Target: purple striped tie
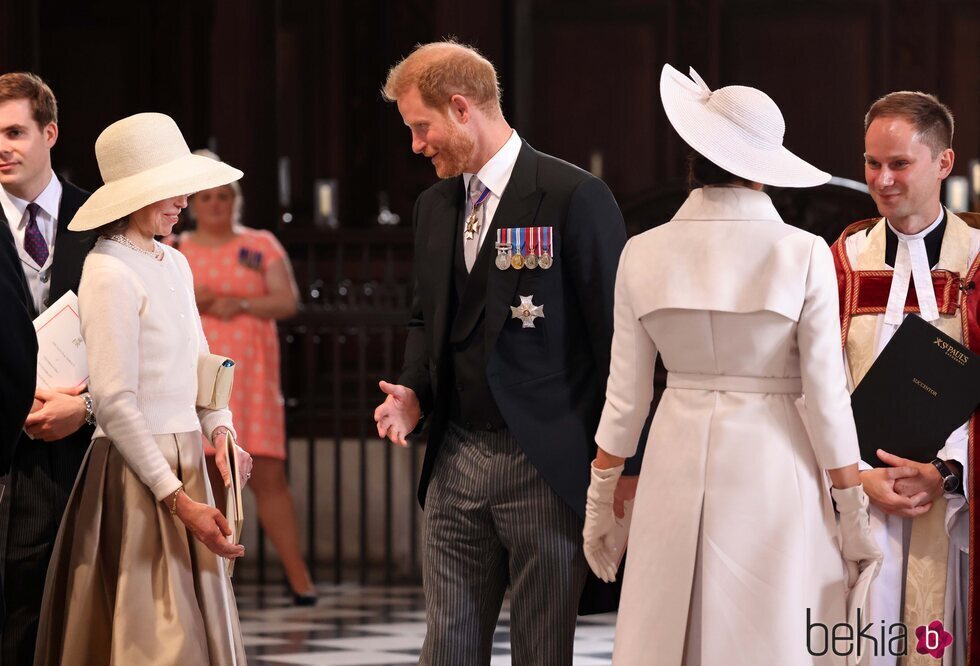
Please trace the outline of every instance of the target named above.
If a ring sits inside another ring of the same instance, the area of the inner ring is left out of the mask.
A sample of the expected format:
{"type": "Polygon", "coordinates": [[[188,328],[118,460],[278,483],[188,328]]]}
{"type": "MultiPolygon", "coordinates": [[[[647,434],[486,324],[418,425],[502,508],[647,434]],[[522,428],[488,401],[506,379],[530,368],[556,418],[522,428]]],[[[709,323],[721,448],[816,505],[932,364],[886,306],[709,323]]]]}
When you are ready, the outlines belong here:
{"type": "Polygon", "coordinates": [[[49,253],[47,243],[40,231],[37,222],[37,213],[40,207],[34,202],[28,204],[27,209],[29,214],[29,218],[26,230],[24,245],[26,251],[31,258],[36,262],[38,266],[43,268],[44,264],[48,257],[49,253]]]}
{"type": "Polygon", "coordinates": [[[470,218],[467,225],[474,227],[474,233],[464,236],[464,261],[467,272],[471,272],[476,260],[480,245],[480,226],[483,216],[483,209],[480,200],[484,187],[475,174],[470,178],[469,189],[469,196],[471,207],[470,218]]]}

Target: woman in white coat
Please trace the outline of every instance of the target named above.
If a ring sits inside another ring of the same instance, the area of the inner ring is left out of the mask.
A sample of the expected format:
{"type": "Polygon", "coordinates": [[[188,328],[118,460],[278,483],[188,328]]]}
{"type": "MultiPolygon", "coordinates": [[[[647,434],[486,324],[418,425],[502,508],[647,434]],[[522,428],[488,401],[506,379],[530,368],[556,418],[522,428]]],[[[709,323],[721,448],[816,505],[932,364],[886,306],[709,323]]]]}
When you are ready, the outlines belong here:
{"type": "Polygon", "coordinates": [[[857,472],[859,453],[840,350],[836,279],[829,249],[822,239],[783,223],[761,185],[804,187],[824,183],[831,177],[782,148],[783,118],[775,103],[761,91],[735,85],[712,92],[692,69],[692,80],[666,65],[661,76],[661,95],[670,123],[693,149],[692,176],[702,181],[669,223],[630,239],[621,257],[615,295],[615,327],[606,403],[596,437],[599,448],[593,465],[584,532],[586,557],[595,573],[608,581],[616,577],[613,496],[624,459],[634,453],[652,396],[654,362],[659,352],[668,371],[667,387],[651,427],[635,499],[613,660],[618,665],[844,663],[828,642],[834,625],[844,622],[847,587],[862,568],[876,565],[881,556],[869,533],[866,499],[857,472]],[[809,436],[794,402],[806,394],[809,436]],[[838,529],[830,493],[842,515],[838,529]],[[834,487],[828,494],[826,469],[834,487]]]}

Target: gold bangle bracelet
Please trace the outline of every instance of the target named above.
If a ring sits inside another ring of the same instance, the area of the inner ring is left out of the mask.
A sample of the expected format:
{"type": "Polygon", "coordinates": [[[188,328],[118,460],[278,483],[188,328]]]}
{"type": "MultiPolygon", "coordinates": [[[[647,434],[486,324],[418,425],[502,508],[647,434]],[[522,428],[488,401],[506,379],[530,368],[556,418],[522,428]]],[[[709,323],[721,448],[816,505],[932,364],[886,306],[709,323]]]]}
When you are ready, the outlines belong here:
{"type": "Polygon", "coordinates": [[[170,508],[170,513],[175,516],[177,512],[177,503],[178,495],[185,489],[181,486],[177,489],[176,489],[172,495],[173,498],[171,507],[170,508]]]}

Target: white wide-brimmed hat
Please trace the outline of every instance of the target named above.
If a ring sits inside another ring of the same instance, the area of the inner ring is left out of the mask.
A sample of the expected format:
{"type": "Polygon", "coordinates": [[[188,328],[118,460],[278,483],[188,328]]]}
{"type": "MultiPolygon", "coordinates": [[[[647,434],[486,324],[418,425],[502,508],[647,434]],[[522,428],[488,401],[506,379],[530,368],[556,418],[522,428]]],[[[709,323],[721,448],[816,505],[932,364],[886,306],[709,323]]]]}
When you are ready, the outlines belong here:
{"type": "Polygon", "coordinates": [[[669,121],[684,141],[693,149],[721,168],[743,179],[768,185],[783,187],[809,187],[826,183],[832,176],[796,156],[782,145],[785,128],[783,116],[774,101],[762,91],[747,86],[728,86],[712,91],[691,67],[690,79],[669,65],[664,65],[660,81],[661,98],[669,121]]]}
{"type": "Polygon", "coordinates": [[[207,157],[192,154],[175,122],[167,115],[156,113],[140,113],[120,120],[107,127],[96,140],[95,151],[104,185],[94,192],[77,212],[67,228],[74,231],[90,230],[122,218],[147,205],[161,200],[231,183],[243,177],[242,171],[207,157]]]}

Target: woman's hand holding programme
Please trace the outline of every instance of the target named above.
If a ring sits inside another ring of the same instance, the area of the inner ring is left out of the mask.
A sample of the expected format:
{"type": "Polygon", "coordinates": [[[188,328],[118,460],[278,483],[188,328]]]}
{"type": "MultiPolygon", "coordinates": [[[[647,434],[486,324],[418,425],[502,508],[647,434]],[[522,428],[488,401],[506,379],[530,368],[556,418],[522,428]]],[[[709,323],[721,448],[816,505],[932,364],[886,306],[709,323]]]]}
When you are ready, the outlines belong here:
{"type": "MultiPolygon", "coordinates": [[[[212,440],[215,450],[215,463],[221,475],[226,488],[230,486],[231,479],[227,456],[226,439],[229,435],[229,431],[223,426],[218,426],[212,434],[212,440]]],[[[252,458],[249,453],[236,444],[234,448],[236,453],[236,466],[239,473],[239,484],[244,487],[250,478],[253,464],[252,458]]]]}

